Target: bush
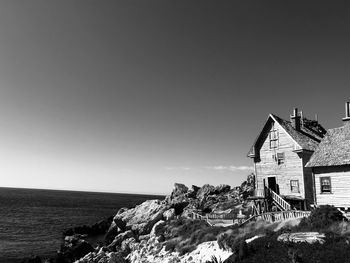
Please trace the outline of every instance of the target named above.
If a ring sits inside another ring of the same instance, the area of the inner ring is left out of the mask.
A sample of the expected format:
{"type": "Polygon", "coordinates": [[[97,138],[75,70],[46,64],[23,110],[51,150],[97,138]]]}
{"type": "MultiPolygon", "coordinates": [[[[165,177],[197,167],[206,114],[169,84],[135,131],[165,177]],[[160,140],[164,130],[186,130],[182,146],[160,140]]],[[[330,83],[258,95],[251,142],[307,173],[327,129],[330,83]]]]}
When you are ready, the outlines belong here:
{"type": "Polygon", "coordinates": [[[204,221],[199,220],[195,221],[186,219],[180,219],[176,220],[172,220],[166,225],[162,228],[163,234],[165,238],[165,250],[175,251],[179,252],[181,255],[192,251],[196,248],[198,244],[209,241],[213,241],[217,239],[218,234],[225,231],[227,229],[220,227],[211,227],[204,221]]]}
{"type": "Polygon", "coordinates": [[[342,214],[338,209],[333,206],[327,205],[323,206],[321,206],[312,211],[309,217],[302,220],[299,226],[299,229],[303,229],[319,231],[323,231],[328,229],[332,225],[337,222],[340,222],[344,220],[344,218],[342,214]]]}

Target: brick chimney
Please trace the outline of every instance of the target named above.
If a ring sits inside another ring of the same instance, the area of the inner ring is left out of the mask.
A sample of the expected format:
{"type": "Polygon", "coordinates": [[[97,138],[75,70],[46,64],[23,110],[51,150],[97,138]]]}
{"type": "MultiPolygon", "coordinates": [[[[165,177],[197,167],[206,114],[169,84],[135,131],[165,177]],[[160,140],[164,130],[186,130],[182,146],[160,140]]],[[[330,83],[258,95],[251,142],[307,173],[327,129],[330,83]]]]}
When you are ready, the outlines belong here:
{"type": "Polygon", "coordinates": [[[346,125],[350,125],[350,102],[346,102],[345,105],[345,118],[342,119],[345,126],[346,125]]]}
{"type": "Polygon", "coordinates": [[[301,118],[299,114],[298,113],[298,109],[296,108],[294,108],[293,113],[294,114],[290,116],[290,120],[292,125],[295,130],[300,131],[301,122],[301,118]]]}

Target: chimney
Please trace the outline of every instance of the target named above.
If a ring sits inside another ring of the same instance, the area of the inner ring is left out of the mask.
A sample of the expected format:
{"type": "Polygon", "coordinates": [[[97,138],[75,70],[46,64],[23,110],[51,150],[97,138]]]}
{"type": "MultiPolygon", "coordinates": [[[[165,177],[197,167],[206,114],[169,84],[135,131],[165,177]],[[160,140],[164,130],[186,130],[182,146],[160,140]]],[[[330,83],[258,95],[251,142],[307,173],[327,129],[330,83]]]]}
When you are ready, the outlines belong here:
{"type": "Polygon", "coordinates": [[[301,118],[298,113],[298,109],[296,108],[294,108],[293,113],[294,114],[290,116],[290,120],[292,125],[295,130],[300,131],[301,122],[301,118]]]}
{"type": "Polygon", "coordinates": [[[350,102],[346,102],[345,105],[345,118],[342,119],[344,124],[345,125],[349,125],[350,123],[350,102]]]}

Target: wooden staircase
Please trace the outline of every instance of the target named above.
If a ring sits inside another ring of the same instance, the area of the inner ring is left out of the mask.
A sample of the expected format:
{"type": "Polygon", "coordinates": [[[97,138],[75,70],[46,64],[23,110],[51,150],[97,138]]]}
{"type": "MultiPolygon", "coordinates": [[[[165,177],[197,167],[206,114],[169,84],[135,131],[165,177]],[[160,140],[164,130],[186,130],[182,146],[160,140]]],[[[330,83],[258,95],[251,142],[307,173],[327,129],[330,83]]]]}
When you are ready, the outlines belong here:
{"type": "Polygon", "coordinates": [[[279,195],[275,192],[269,188],[266,187],[266,190],[268,194],[271,198],[274,204],[278,206],[278,209],[279,207],[281,211],[286,211],[291,210],[291,205],[286,201],[279,195]]]}

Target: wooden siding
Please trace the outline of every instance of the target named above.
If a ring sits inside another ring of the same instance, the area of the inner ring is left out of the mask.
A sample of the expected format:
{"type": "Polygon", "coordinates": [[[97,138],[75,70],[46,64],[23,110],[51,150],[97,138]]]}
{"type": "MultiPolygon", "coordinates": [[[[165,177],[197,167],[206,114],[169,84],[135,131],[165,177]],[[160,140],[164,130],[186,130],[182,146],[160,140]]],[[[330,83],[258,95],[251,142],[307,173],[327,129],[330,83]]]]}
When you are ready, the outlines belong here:
{"type": "Polygon", "coordinates": [[[259,153],[260,159],[255,164],[257,179],[256,185],[258,189],[263,189],[264,186],[263,179],[266,179],[266,183],[268,177],[276,177],[276,182],[278,186],[280,195],[292,196],[301,198],[305,198],[305,189],[303,175],[303,160],[297,153],[292,152],[299,148],[295,142],[278,123],[274,123],[275,127],[278,131],[279,140],[277,149],[270,149],[269,137],[267,133],[264,138],[265,138],[259,153]],[[284,163],[279,165],[276,162],[273,157],[274,154],[283,152],[285,156],[284,163]],[[299,180],[299,193],[292,193],[290,183],[291,180],[299,180]]]}
{"type": "Polygon", "coordinates": [[[309,160],[310,159],[313,152],[303,152],[302,157],[303,166],[304,180],[304,188],[306,203],[306,204],[309,209],[310,204],[314,204],[314,186],[313,179],[312,168],[306,167],[305,166],[306,164],[309,160]]]}
{"type": "Polygon", "coordinates": [[[350,167],[325,167],[323,168],[314,168],[315,185],[316,205],[333,205],[337,207],[350,207],[350,167]],[[321,193],[320,182],[320,177],[330,177],[331,181],[331,193],[321,193]]]}

